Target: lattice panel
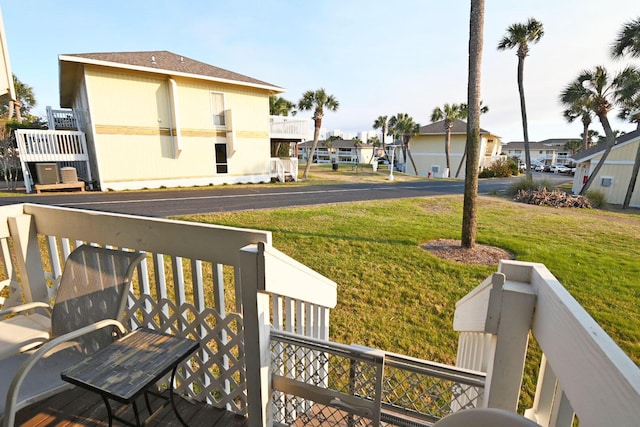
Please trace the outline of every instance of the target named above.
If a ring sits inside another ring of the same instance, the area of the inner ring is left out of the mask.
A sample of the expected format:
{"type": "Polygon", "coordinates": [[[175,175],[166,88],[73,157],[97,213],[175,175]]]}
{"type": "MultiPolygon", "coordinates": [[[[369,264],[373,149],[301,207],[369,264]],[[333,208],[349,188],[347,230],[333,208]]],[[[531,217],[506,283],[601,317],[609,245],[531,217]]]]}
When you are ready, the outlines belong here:
{"type": "MultiPolygon", "coordinates": [[[[342,394],[356,397],[370,403],[376,401],[376,381],[378,380],[376,372],[380,369],[380,365],[367,361],[351,358],[343,354],[326,352],[294,344],[272,340],[272,371],[277,375],[325,389],[327,395],[334,395],[337,399],[342,394]]],[[[297,426],[316,425],[341,426],[359,426],[378,425],[377,422],[359,415],[339,404],[331,406],[281,392],[276,391],[273,396],[274,400],[274,421],[297,426]]]]}
{"type": "Polygon", "coordinates": [[[331,426],[358,427],[372,426],[377,425],[370,419],[350,413],[346,411],[330,406],[321,404],[305,399],[286,394],[282,394],[282,399],[278,399],[274,400],[274,423],[281,423],[286,425],[299,427],[308,426],[320,426],[333,427],[331,426]],[[297,412],[288,410],[288,406],[299,407],[308,406],[310,410],[297,412]]]}
{"type": "Polygon", "coordinates": [[[184,364],[176,375],[176,388],[178,392],[200,401],[204,401],[217,407],[225,408],[241,415],[247,415],[246,380],[242,318],[237,313],[228,314],[223,318],[211,307],[198,312],[192,304],[185,303],[178,307],[173,301],[166,299],[156,301],[146,294],[136,299],[132,294],[130,306],[123,320],[133,328],[143,326],[184,337],[188,337],[201,342],[201,348],[184,364]]]}
{"type": "Polygon", "coordinates": [[[483,388],[462,384],[449,379],[442,378],[424,373],[386,365],[384,374],[382,402],[397,408],[401,408],[403,412],[408,412],[421,415],[425,418],[438,420],[454,411],[477,407],[482,400],[483,388]]]}

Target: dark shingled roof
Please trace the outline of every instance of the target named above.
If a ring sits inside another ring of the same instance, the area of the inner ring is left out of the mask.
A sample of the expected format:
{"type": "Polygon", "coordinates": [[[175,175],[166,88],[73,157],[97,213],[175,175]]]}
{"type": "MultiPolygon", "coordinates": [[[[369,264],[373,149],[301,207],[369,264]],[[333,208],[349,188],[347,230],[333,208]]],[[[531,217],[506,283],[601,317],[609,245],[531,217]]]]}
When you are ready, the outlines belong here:
{"type": "Polygon", "coordinates": [[[118,52],[96,53],[70,54],[61,55],[61,57],[67,57],[78,58],[80,63],[85,59],[129,66],[134,67],[142,67],[147,69],[152,72],[172,72],[232,81],[252,85],[265,86],[275,89],[280,89],[278,86],[250,77],[214,66],[167,51],[139,51],[137,52],[118,52]]]}
{"type": "MultiPolygon", "coordinates": [[[[553,145],[543,142],[535,142],[529,141],[529,147],[531,151],[536,150],[554,150],[558,151],[559,149],[563,149],[563,147],[553,145]]],[[[509,150],[524,150],[525,143],[520,141],[512,141],[502,145],[503,148],[509,150]]]]}
{"type": "MultiPolygon", "coordinates": [[[[422,126],[420,127],[419,134],[440,134],[445,135],[444,124],[444,120],[440,121],[434,122],[428,125],[422,126]]],[[[466,127],[467,123],[461,120],[457,120],[453,122],[453,126],[451,130],[451,134],[466,134],[466,127]]],[[[481,128],[480,131],[481,134],[490,134],[492,133],[481,128]]]]}
{"type": "MultiPolygon", "coordinates": [[[[592,156],[606,149],[606,143],[602,143],[591,147],[588,149],[574,154],[573,158],[577,162],[592,156]]],[[[640,128],[631,132],[625,134],[616,138],[614,147],[630,140],[640,137],[640,128]]]]}

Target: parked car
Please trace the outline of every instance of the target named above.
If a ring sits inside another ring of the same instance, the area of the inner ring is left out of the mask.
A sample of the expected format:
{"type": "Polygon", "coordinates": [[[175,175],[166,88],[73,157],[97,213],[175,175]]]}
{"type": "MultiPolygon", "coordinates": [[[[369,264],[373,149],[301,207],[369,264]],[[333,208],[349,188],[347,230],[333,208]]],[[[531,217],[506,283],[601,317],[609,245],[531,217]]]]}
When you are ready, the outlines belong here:
{"type": "Polygon", "coordinates": [[[542,163],[538,161],[532,161],[531,164],[531,169],[532,169],[536,171],[542,171],[542,170],[544,167],[544,163],[542,163]],[[540,169],[537,168],[540,167],[540,169]]]}
{"type": "Polygon", "coordinates": [[[570,169],[563,165],[557,164],[555,165],[551,165],[549,171],[553,173],[569,173],[570,171],[570,169]]]}

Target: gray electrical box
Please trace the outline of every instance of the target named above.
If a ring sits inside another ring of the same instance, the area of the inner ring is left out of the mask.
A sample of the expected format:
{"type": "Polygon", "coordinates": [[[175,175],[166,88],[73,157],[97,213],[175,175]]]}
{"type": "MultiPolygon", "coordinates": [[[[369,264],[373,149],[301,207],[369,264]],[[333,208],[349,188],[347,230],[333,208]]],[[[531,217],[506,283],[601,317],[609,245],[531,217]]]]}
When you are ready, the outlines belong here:
{"type": "Polygon", "coordinates": [[[59,176],[58,167],[56,163],[36,163],[36,172],[38,184],[46,185],[51,184],[58,184],[60,181],[59,176]]]}
{"type": "Polygon", "coordinates": [[[76,168],[72,167],[64,167],[60,169],[62,183],[66,184],[67,183],[74,183],[78,182],[78,180],[76,168]]]}

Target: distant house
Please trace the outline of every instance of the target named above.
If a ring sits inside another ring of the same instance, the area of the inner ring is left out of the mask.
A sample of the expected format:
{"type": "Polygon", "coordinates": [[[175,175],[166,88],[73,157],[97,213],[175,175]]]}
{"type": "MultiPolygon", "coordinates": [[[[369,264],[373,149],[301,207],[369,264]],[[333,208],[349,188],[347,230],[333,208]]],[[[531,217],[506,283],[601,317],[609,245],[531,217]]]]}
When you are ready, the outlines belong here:
{"type": "Polygon", "coordinates": [[[313,154],[312,158],[314,163],[369,163],[372,159],[374,155],[374,148],[372,144],[360,143],[357,147],[354,140],[337,140],[328,141],[319,141],[315,153],[310,152],[314,141],[308,141],[298,144],[298,157],[301,162],[306,162],[309,157],[313,154]]]}
{"type": "MultiPolygon", "coordinates": [[[[451,130],[451,147],[450,154],[451,170],[447,176],[446,171],[445,138],[444,121],[439,121],[420,127],[419,133],[411,137],[410,144],[411,154],[415,160],[419,175],[439,177],[454,176],[463,158],[466,141],[466,122],[456,119],[451,130]]],[[[479,170],[488,167],[496,160],[502,158],[500,137],[480,128],[479,170]]],[[[415,174],[413,166],[409,160],[405,159],[407,172],[415,174]]],[[[463,164],[459,176],[464,177],[465,169],[463,164]]]]}
{"type": "MultiPolygon", "coordinates": [[[[616,143],[612,148],[596,178],[590,186],[590,190],[598,190],[604,193],[607,203],[616,204],[623,204],[632,172],[634,162],[640,141],[640,129],[616,138],[616,143]]],[[[585,151],[579,152],[573,156],[577,164],[572,190],[574,194],[578,194],[586,181],[605,151],[604,144],[599,144],[585,151]]],[[[635,190],[630,202],[630,206],[640,208],[640,179],[636,179],[635,190]]]]}
{"type": "MultiPolygon", "coordinates": [[[[572,163],[572,153],[565,148],[570,139],[553,138],[537,142],[529,142],[531,161],[545,165],[572,163]]],[[[502,148],[502,152],[510,158],[517,158],[524,163],[525,159],[525,144],[521,141],[514,141],[503,144],[502,148]]]]}
{"type": "Polygon", "coordinates": [[[284,92],[278,86],[166,51],[71,54],[59,56],[60,80],[60,106],[72,109],[86,135],[89,163],[95,183],[103,190],[114,190],[202,185],[247,182],[266,182],[271,179],[270,146],[269,95],[284,92]]]}

